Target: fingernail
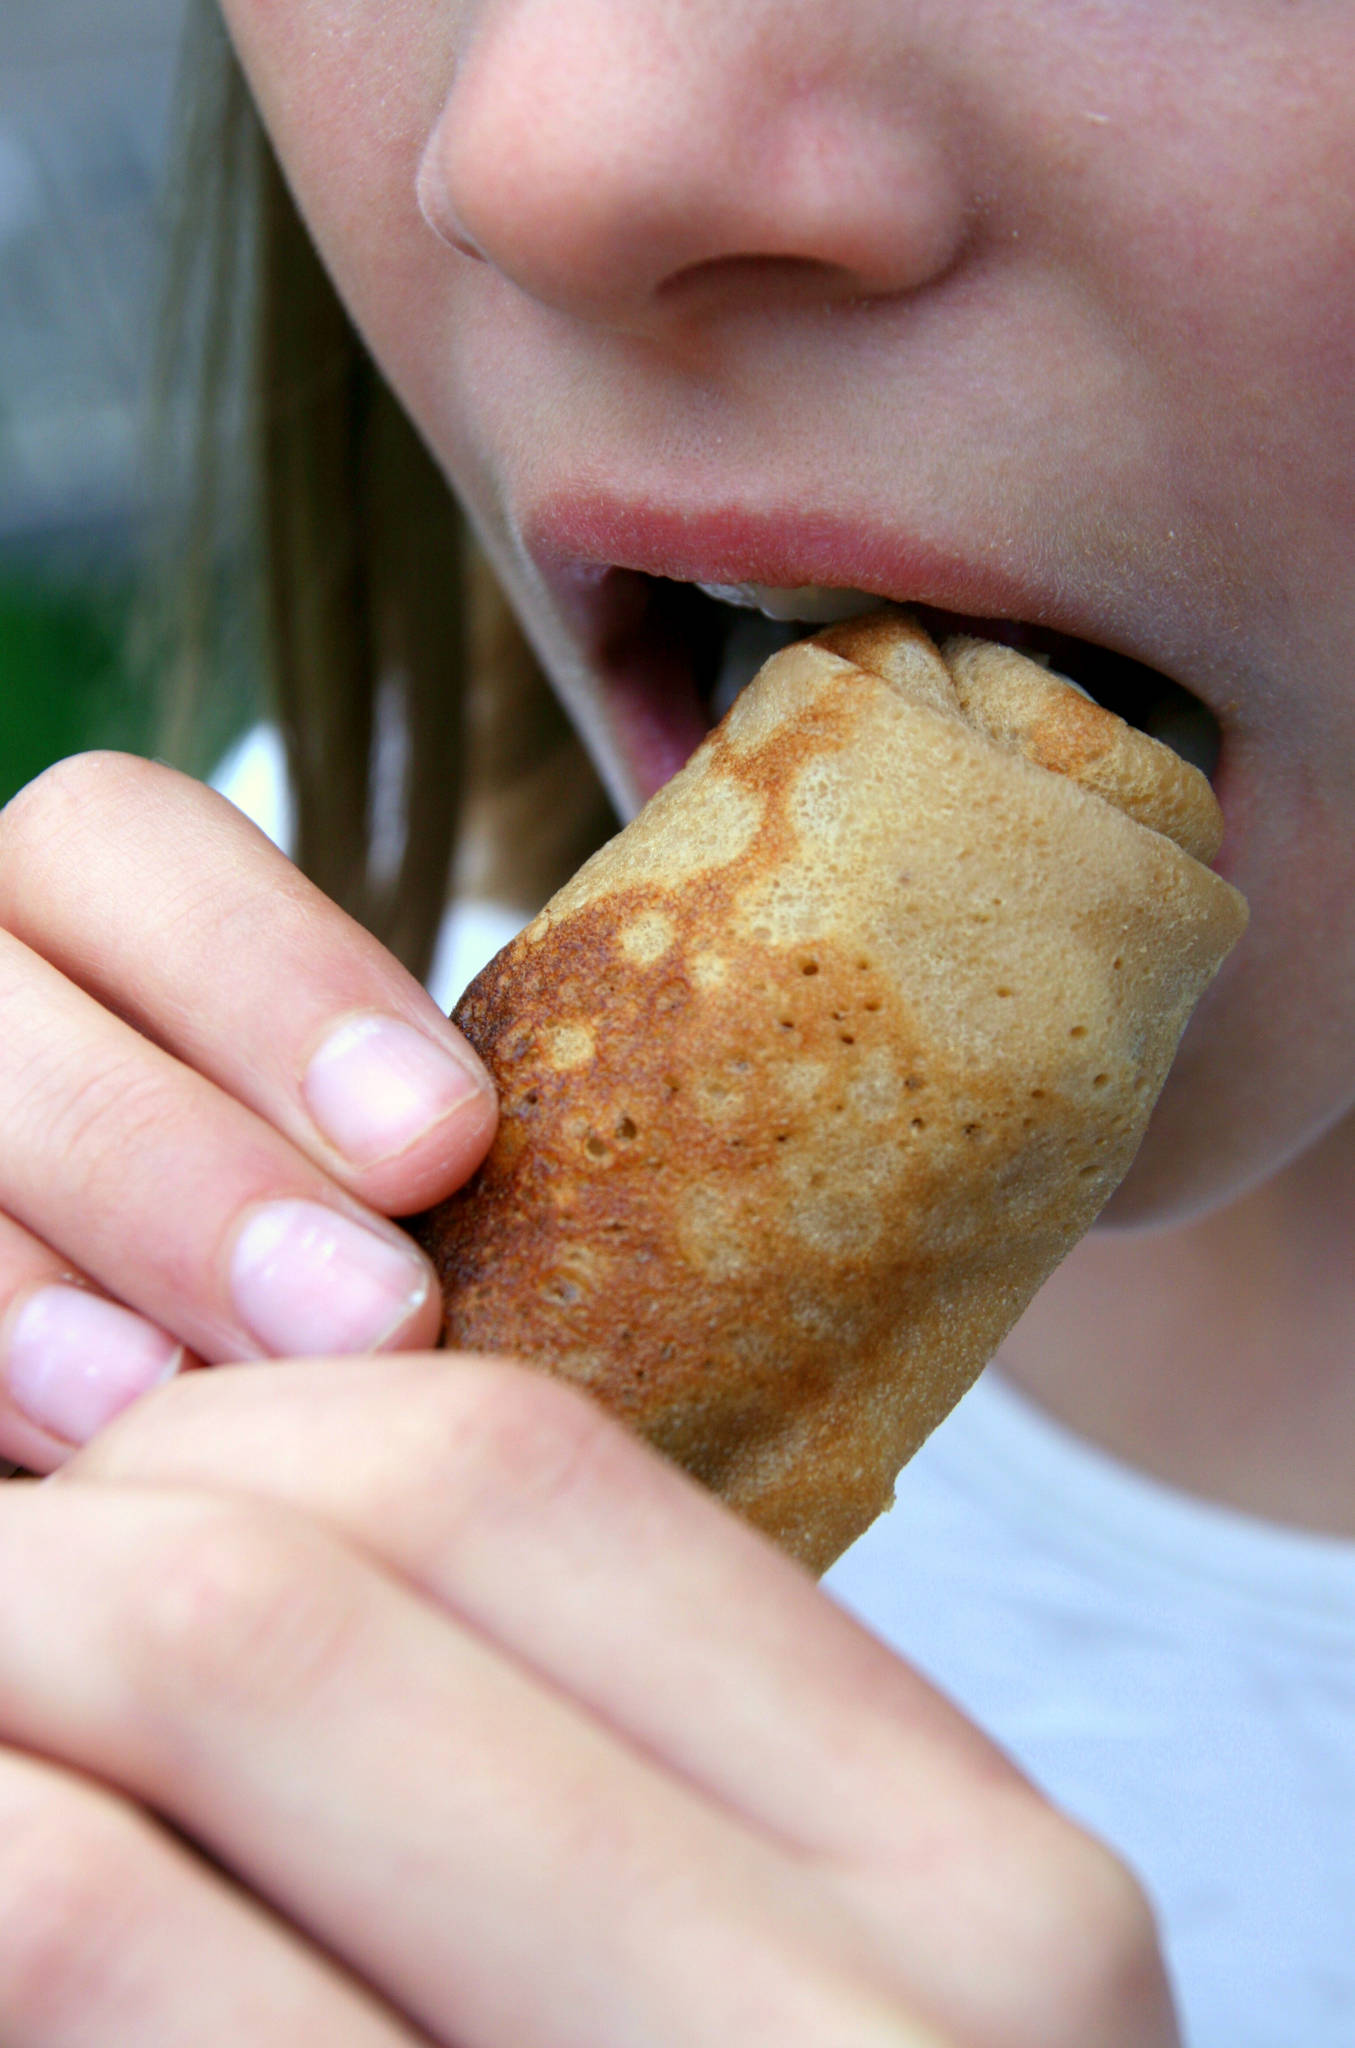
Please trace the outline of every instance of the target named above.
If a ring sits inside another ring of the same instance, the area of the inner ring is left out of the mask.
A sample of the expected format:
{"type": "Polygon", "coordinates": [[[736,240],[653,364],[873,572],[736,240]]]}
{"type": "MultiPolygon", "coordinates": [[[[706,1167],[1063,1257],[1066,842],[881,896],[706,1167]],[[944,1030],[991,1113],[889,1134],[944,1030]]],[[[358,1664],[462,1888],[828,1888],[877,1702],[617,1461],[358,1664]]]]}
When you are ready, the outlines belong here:
{"type": "Polygon", "coordinates": [[[465,1062],[404,1021],[379,1013],[347,1019],[326,1039],[311,1060],[302,1084],[305,1101],[320,1131],[354,1164],[365,1167],[398,1155],[469,1100],[489,1093],[490,1081],[468,1050],[465,1062]]]}
{"type": "Polygon", "coordinates": [[[83,1444],[132,1401],[175,1375],[184,1358],[183,1348],[164,1332],[123,1307],[76,1287],[53,1283],[34,1294],[19,1311],[11,1327],[5,1372],[14,1407],[49,1434],[71,1445],[83,1444]]]}
{"type": "Polygon", "coordinates": [[[358,1353],[379,1348],[422,1306],[429,1292],[429,1272],[411,1243],[408,1251],[322,1205],[287,1199],[260,1207],[250,1216],[235,1243],[231,1260],[231,1286],[237,1313],[255,1341],[276,1356],[358,1353]]]}

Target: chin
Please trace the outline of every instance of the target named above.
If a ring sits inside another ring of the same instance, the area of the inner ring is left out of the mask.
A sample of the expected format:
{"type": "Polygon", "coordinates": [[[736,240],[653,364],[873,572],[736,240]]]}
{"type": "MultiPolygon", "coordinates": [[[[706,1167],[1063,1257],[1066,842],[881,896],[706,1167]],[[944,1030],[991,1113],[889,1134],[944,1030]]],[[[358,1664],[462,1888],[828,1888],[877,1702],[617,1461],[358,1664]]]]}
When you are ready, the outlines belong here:
{"type": "Polygon", "coordinates": [[[1247,1112],[1251,1105],[1228,1106],[1217,1093],[1194,1085],[1189,1068],[1177,1068],[1170,1077],[1128,1174],[1097,1218],[1097,1231],[1166,1231],[1189,1226],[1241,1199],[1279,1170],[1304,1145],[1302,1138],[1286,1149],[1278,1142],[1266,1143],[1267,1134],[1247,1112]]]}

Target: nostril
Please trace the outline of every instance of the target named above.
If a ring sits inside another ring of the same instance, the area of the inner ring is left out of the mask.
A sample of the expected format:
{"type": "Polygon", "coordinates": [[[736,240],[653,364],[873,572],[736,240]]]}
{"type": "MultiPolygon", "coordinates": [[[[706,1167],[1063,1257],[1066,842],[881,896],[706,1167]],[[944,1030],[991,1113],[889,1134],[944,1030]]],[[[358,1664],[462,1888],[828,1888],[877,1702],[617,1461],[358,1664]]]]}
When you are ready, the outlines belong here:
{"type": "Polygon", "coordinates": [[[836,297],[862,298],[870,296],[843,266],[811,256],[786,256],[759,254],[730,254],[706,258],[678,269],[659,283],[654,297],[660,304],[681,298],[690,303],[705,294],[734,293],[755,296],[761,304],[785,300],[830,300],[836,297]]]}

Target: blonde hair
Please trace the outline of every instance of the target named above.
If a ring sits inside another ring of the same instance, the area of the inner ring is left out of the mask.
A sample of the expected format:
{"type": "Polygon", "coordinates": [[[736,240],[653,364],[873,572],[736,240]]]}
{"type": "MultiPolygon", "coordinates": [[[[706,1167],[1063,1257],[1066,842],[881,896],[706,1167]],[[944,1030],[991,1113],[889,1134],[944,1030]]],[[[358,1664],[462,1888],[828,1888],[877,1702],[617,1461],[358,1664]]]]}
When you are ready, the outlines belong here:
{"type": "Polygon", "coordinates": [[[191,471],[191,511],[184,525],[165,740],[171,758],[190,759],[219,675],[223,606],[252,617],[268,708],[284,735],[297,812],[297,864],[417,972],[425,972],[451,889],[534,908],[614,826],[614,814],[469,532],[448,486],[357,335],[307,235],[250,100],[213,0],[196,0],[186,41],[162,391],[191,384],[193,428],[179,454],[191,471]],[[222,534],[243,524],[249,543],[223,555],[222,534]]]}

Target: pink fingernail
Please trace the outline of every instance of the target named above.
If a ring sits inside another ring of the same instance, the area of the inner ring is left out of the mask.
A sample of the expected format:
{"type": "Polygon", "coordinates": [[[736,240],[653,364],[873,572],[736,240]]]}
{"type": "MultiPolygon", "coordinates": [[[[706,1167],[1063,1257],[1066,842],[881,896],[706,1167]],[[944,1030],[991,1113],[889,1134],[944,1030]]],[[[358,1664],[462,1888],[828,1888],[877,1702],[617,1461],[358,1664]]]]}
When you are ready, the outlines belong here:
{"type": "Polygon", "coordinates": [[[468,1051],[464,1062],[409,1024],[388,1015],[370,1014],[349,1018],[326,1039],[311,1060],[302,1085],[306,1103],[319,1129],[354,1164],[365,1167],[398,1155],[469,1100],[490,1093],[489,1081],[468,1051]]]}
{"type": "Polygon", "coordinates": [[[75,1446],[86,1442],[134,1400],[175,1375],[183,1361],[184,1350],[172,1337],[127,1309],[80,1288],[58,1283],[42,1288],[23,1305],[10,1328],[5,1374],[12,1403],[27,1419],[60,1440],[75,1446]]]}
{"type": "Polygon", "coordinates": [[[284,1199],[258,1208],[247,1220],[236,1241],[231,1259],[231,1283],[237,1314],[257,1342],[276,1357],[374,1351],[395,1334],[426,1301],[432,1278],[412,1243],[399,1245],[317,1203],[284,1199]]]}

